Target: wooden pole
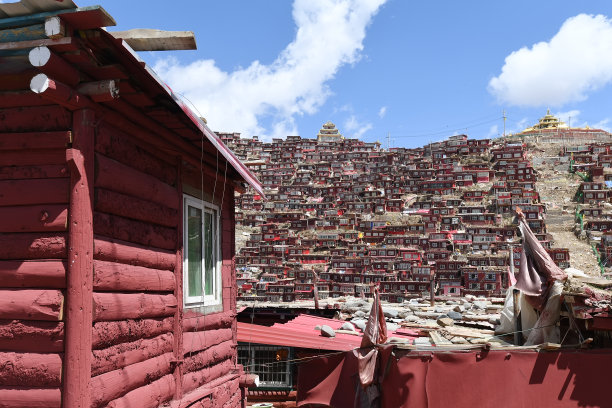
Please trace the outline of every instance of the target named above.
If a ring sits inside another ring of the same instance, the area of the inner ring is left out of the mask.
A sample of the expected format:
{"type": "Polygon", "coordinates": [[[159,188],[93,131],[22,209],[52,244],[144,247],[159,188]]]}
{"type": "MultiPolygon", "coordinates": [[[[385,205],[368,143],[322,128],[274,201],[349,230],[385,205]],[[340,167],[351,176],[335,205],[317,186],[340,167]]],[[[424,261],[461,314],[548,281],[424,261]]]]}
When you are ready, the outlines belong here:
{"type": "Polygon", "coordinates": [[[519,303],[520,295],[520,289],[513,289],[513,307],[515,322],[515,326],[514,341],[515,345],[519,346],[523,344],[522,337],[522,324],[521,320],[519,303]]]}
{"type": "Polygon", "coordinates": [[[73,146],[66,153],[71,172],[71,184],[69,209],[68,264],[66,299],[67,307],[66,311],[64,373],[64,387],[62,395],[62,406],[66,408],[89,407],[91,399],[90,385],[92,353],[92,336],[93,260],[93,213],[92,209],[93,195],[94,148],[94,129],[95,115],[93,110],[84,109],[73,112],[73,146]]]}
{"type": "MultiPolygon", "coordinates": [[[[177,158],[177,193],[179,204],[177,219],[177,232],[176,259],[174,273],[175,283],[174,294],[177,301],[177,306],[174,317],[174,328],[173,326],[174,340],[173,346],[174,360],[173,375],[175,384],[180,384],[182,380],[183,374],[183,322],[184,315],[183,310],[183,224],[182,220],[183,216],[182,177],[182,159],[179,155],[177,158]]],[[[174,388],[174,399],[180,400],[184,394],[181,386],[174,388]]]]}

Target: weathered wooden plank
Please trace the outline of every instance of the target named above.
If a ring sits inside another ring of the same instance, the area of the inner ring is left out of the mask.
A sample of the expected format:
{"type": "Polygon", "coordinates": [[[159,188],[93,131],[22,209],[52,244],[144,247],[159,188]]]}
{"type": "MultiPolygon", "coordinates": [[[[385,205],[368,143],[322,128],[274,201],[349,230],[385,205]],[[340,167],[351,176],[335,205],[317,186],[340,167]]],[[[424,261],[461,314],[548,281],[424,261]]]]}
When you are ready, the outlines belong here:
{"type": "Polygon", "coordinates": [[[0,387],[0,408],[61,408],[61,393],[60,388],[41,388],[19,387],[0,387]]]}
{"type": "Polygon", "coordinates": [[[94,259],[109,261],[166,270],[173,270],[176,262],[176,257],[174,252],[158,249],[153,249],[137,244],[98,235],[96,235],[94,241],[94,259]]]}
{"type": "Polygon", "coordinates": [[[64,322],[25,321],[18,320],[0,320],[0,350],[11,350],[15,352],[33,352],[38,353],[63,352],[64,326],[64,322]]]}
{"type": "Polygon", "coordinates": [[[193,312],[188,309],[186,309],[184,313],[184,317],[182,326],[184,331],[186,332],[198,330],[202,330],[206,331],[224,328],[231,328],[236,316],[234,312],[230,311],[203,315],[198,312],[193,312]]]}
{"type": "Polygon", "coordinates": [[[44,24],[34,24],[32,25],[0,29],[0,43],[36,40],[47,38],[45,33],[44,24]]]}
{"type": "Polygon", "coordinates": [[[54,165],[52,164],[60,165],[66,162],[65,154],[65,149],[35,149],[29,150],[25,154],[24,150],[13,150],[1,151],[0,156],[0,167],[9,166],[45,165],[54,165]]]}
{"type": "Polygon", "coordinates": [[[56,132],[39,132],[17,133],[0,133],[0,150],[38,149],[64,149],[71,140],[71,131],[58,131],[56,132]]]}
{"type": "Polygon", "coordinates": [[[214,366],[203,369],[195,372],[185,373],[182,384],[183,390],[185,394],[198,388],[205,384],[214,385],[214,381],[228,374],[234,367],[232,359],[228,359],[214,366]]]}
{"type": "Polygon", "coordinates": [[[176,229],[165,227],[144,222],[113,215],[98,212],[94,212],[93,217],[93,228],[96,234],[98,234],[151,247],[172,250],[176,248],[176,229]]]}
{"type": "Polygon", "coordinates": [[[228,340],[212,346],[196,354],[190,355],[184,359],[184,372],[190,372],[199,370],[205,367],[212,366],[221,362],[224,360],[229,359],[236,355],[236,344],[232,340],[228,340]]]}
{"type": "Polygon", "coordinates": [[[15,288],[36,288],[49,288],[60,289],[65,288],[66,270],[66,265],[65,261],[57,260],[45,260],[39,261],[21,260],[15,261],[0,261],[0,285],[4,287],[15,288]]]}
{"type": "Polygon", "coordinates": [[[0,166],[0,180],[21,179],[50,178],[61,178],[68,177],[69,173],[66,165],[61,164],[57,165],[51,164],[53,165],[31,165],[17,166],[13,165],[9,166],[0,166]]]}
{"type": "Polygon", "coordinates": [[[92,330],[93,336],[92,345],[93,349],[98,349],[107,348],[117,344],[136,341],[143,338],[151,338],[172,331],[174,318],[170,317],[165,318],[147,319],[134,320],[95,322],[92,330]]]}
{"type": "Polygon", "coordinates": [[[178,211],[146,200],[100,188],[97,188],[95,196],[95,208],[97,211],[128,218],[168,227],[176,227],[178,223],[178,211]]]}
{"type": "Polygon", "coordinates": [[[154,177],[136,170],[131,167],[108,158],[100,154],[96,154],[97,169],[95,182],[97,187],[102,187],[114,191],[139,197],[175,209],[179,209],[179,197],[176,189],[154,177]]]}
{"type": "Polygon", "coordinates": [[[91,407],[98,407],[105,406],[112,400],[122,396],[128,392],[146,385],[151,382],[162,377],[170,372],[171,368],[171,362],[173,358],[172,353],[167,353],[148,360],[130,365],[121,369],[102,374],[91,378],[92,399],[91,403],[91,407]]]}
{"type": "Polygon", "coordinates": [[[17,289],[0,289],[0,319],[13,319],[30,320],[53,321],[58,321],[63,319],[63,315],[64,297],[61,291],[57,290],[17,289]]]}
{"type": "Polygon", "coordinates": [[[44,131],[53,131],[70,129],[72,124],[70,112],[58,105],[52,105],[48,106],[38,106],[0,109],[0,131],[5,132],[21,132],[44,131]]]}
{"type": "Polygon", "coordinates": [[[137,293],[132,294],[118,293],[93,293],[94,313],[94,321],[104,321],[147,318],[168,316],[173,315],[177,305],[177,301],[174,295],[160,295],[137,293]]]}
{"type": "Polygon", "coordinates": [[[0,207],[0,220],[4,220],[0,224],[0,232],[37,232],[60,231],[67,231],[68,210],[66,205],[62,204],[47,204],[43,205],[13,206],[0,207]]]}
{"type": "Polygon", "coordinates": [[[67,257],[66,240],[65,234],[35,233],[0,233],[0,260],[21,259],[63,259],[67,257]]]}
{"type": "Polygon", "coordinates": [[[154,408],[171,399],[175,391],[175,381],[173,375],[169,374],[162,377],[144,386],[131,391],[124,396],[109,402],[108,407],[111,408],[131,408],[135,407],[144,408],[154,408]]]}
{"type": "Polygon", "coordinates": [[[183,351],[185,355],[191,353],[199,351],[226,341],[231,341],[233,338],[232,330],[228,328],[229,329],[223,329],[203,331],[193,332],[185,332],[183,342],[183,351]]]}
{"type": "Polygon", "coordinates": [[[93,223],[92,219],[94,159],[94,125],[96,118],[93,110],[83,109],[74,113],[72,126],[73,132],[72,148],[67,150],[67,160],[71,170],[70,187],[70,217],[68,263],[68,269],[66,287],[67,306],[65,360],[66,367],[62,397],[63,407],[87,406],[90,400],[91,354],[92,333],[90,329],[93,323],[92,317],[93,309],[92,303],[93,285],[93,223]]]}
{"type": "Polygon", "coordinates": [[[149,359],[172,351],[173,341],[173,335],[170,333],[166,333],[151,339],[140,339],[136,341],[128,343],[122,343],[106,349],[98,350],[93,350],[92,372],[92,376],[96,376],[104,373],[123,368],[129,365],[144,361],[149,359]]]}
{"type": "Polygon", "coordinates": [[[136,170],[151,175],[165,183],[172,186],[176,185],[177,175],[176,169],[172,165],[175,161],[173,157],[167,155],[162,153],[157,149],[153,150],[142,143],[138,143],[137,139],[121,130],[115,128],[106,122],[102,122],[100,126],[95,145],[96,151],[107,157],[134,168],[136,170]]]}
{"type": "Polygon", "coordinates": [[[59,354],[49,353],[42,354],[38,353],[24,353],[0,352],[0,385],[5,386],[56,387],[61,385],[62,360],[59,354]]]}
{"type": "Polygon", "coordinates": [[[35,204],[59,204],[68,203],[69,195],[69,181],[66,179],[36,179],[14,180],[4,180],[0,181],[0,206],[30,205],[35,204]]]}
{"type": "Polygon", "coordinates": [[[94,280],[93,282],[95,291],[156,291],[160,292],[164,291],[169,292],[174,290],[175,286],[175,277],[173,271],[155,269],[106,261],[94,260],[94,280]]]}

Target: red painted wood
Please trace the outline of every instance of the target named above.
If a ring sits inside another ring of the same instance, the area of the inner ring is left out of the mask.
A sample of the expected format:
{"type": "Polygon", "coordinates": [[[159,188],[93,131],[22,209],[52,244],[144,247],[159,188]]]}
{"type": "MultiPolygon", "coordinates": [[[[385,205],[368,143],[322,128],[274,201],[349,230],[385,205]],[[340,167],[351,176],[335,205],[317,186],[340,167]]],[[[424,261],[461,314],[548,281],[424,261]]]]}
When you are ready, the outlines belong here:
{"type": "Polygon", "coordinates": [[[172,228],[164,227],[109,214],[94,212],[93,217],[93,226],[95,233],[106,236],[151,247],[172,250],[176,249],[176,230],[172,228]]]}
{"type": "Polygon", "coordinates": [[[59,204],[47,204],[45,205],[13,206],[5,207],[0,207],[0,219],[3,220],[0,224],[0,232],[36,232],[59,231],[66,231],[67,227],[68,210],[65,205],[59,204]]]}
{"type": "Polygon", "coordinates": [[[182,385],[183,391],[185,395],[189,392],[201,387],[207,383],[209,390],[204,388],[200,391],[206,392],[211,392],[210,389],[214,387],[216,382],[222,382],[228,380],[221,377],[227,375],[234,367],[233,360],[229,359],[211,367],[208,367],[198,371],[187,373],[184,375],[182,385]]]}
{"type": "MultiPolygon", "coordinates": [[[[14,83],[9,87],[4,87],[0,89],[16,89],[11,91],[0,92],[0,108],[9,108],[29,106],[40,106],[49,105],[49,101],[46,100],[39,95],[31,92],[29,88],[29,83],[32,76],[36,74],[36,72],[22,75],[18,83],[14,83]]],[[[0,87],[5,81],[0,74],[0,87]]]]}
{"type": "Polygon", "coordinates": [[[83,109],[95,109],[95,103],[88,97],[79,93],[69,86],[43,73],[40,73],[33,77],[30,83],[30,89],[41,96],[41,97],[66,109],[72,111],[83,109]]]}
{"type": "Polygon", "coordinates": [[[178,217],[177,210],[160,205],[146,200],[100,188],[97,187],[95,197],[95,207],[96,211],[117,215],[128,218],[168,227],[176,227],[178,223],[178,217]]]}
{"type": "Polygon", "coordinates": [[[65,234],[35,233],[0,233],[0,259],[8,260],[13,259],[34,259],[57,258],[61,259],[66,258],[67,254],[66,245],[66,238],[65,234]]]}
{"type": "Polygon", "coordinates": [[[213,378],[202,386],[190,392],[185,394],[183,400],[176,404],[175,408],[212,408],[225,405],[231,398],[234,393],[238,391],[238,378],[237,374],[229,372],[217,378],[213,378]]]}
{"type": "Polygon", "coordinates": [[[54,149],[52,150],[30,150],[25,155],[23,150],[12,150],[2,151],[0,154],[0,166],[17,166],[38,165],[59,164],[63,164],[66,162],[65,153],[65,149],[54,149]]]}
{"type": "Polygon", "coordinates": [[[65,37],[57,39],[41,39],[24,41],[14,42],[8,42],[0,43],[0,50],[7,50],[28,49],[43,45],[48,46],[58,52],[70,51],[78,49],[78,39],[71,37],[65,37]]]}
{"type": "Polygon", "coordinates": [[[68,177],[69,174],[66,165],[61,164],[61,165],[31,165],[18,166],[14,165],[8,166],[0,166],[0,180],[19,179],[51,178],[59,178],[68,177]]]}
{"type": "Polygon", "coordinates": [[[64,297],[61,291],[57,290],[19,289],[0,289],[0,319],[42,320],[43,321],[55,321],[62,320],[63,316],[63,307],[64,297]]]}
{"type": "Polygon", "coordinates": [[[95,323],[92,331],[93,335],[93,348],[98,349],[107,348],[117,344],[136,341],[142,338],[151,338],[166,333],[171,332],[173,327],[173,317],[167,317],[167,318],[147,319],[121,321],[99,322],[95,323]]]}
{"type": "Polygon", "coordinates": [[[160,295],[137,293],[132,294],[118,293],[93,293],[94,313],[94,321],[103,321],[146,318],[168,316],[173,315],[177,306],[176,298],[172,295],[160,295]]]}
{"type": "Polygon", "coordinates": [[[96,376],[104,373],[123,368],[129,365],[144,361],[149,359],[172,351],[173,337],[172,333],[166,333],[151,339],[142,339],[132,342],[119,344],[106,349],[93,351],[92,371],[92,375],[96,376]]]}
{"type": "Polygon", "coordinates": [[[100,153],[107,157],[129,166],[141,172],[151,175],[165,183],[172,186],[176,185],[177,175],[176,170],[173,166],[174,162],[173,157],[164,154],[159,151],[137,141],[138,140],[118,129],[113,127],[108,122],[101,122],[95,145],[96,152],[100,153]]]}
{"type": "Polygon", "coordinates": [[[40,388],[18,387],[0,387],[0,407],[5,408],[61,408],[61,392],[59,388],[40,388]]]}
{"type": "Polygon", "coordinates": [[[166,375],[144,386],[131,391],[122,397],[111,401],[108,405],[109,408],[132,408],[136,407],[143,408],[156,408],[162,403],[170,400],[175,392],[175,381],[173,375],[166,375]]]}
{"type": "Polygon", "coordinates": [[[0,206],[26,205],[46,203],[51,204],[68,203],[69,182],[65,179],[31,179],[27,180],[4,180],[0,181],[0,206]]]}
{"type": "Polygon", "coordinates": [[[184,317],[182,327],[185,332],[200,330],[208,331],[209,330],[214,330],[222,328],[231,328],[236,316],[234,312],[230,311],[223,312],[204,315],[200,315],[188,309],[184,313],[184,317]]]}
{"type": "Polygon", "coordinates": [[[65,149],[66,145],[71,142],[71,133],[68,131],[60,131],[58,132],[41,132],[19,133],[0,133],[0,150],[38,149],[65,149]]]}
{"type": "Polygon", "coordinates": [[[231,341],[233,337],[231,329],[219,329],[215,330],[192,332],[185,332],[183,342],[183,351],[185,355],[202,350],[203,350],[226,341],[231,341]]]}
{"type": "Polygon", "coordinates": [[[32,321],[10,320],[0,320],[0,350],[11,350],[17,352],[36,352],[40,353],[55,352],[63,352],[64,326],[64,322],[50,322],[32,321]]]}
{"type": "Polygon", "coordinates": [[[93,261],[93,224],[92,215],[94,163],[93,154],[95,115],[93,111],[87,110],[74,111],[72,148],[68,153],[71,176],[70,204],[68,269],[66,295],[67,299],[65,353],[65,373],[62,399],[64,407],[88,407],[90,400],[90,394],[92,327],[93,261]]]}
{"type": "Polygon", "coordinates": [[[65,235],[32,233],[4,233],[0,235],[0,259],[23,259],[66,258],[66,239],[65,235]]]}
{"type": "Polygon", "coordinates": [[[52,78],[72,87],[76,86],[80,81],[80,74],[79,70],[67,62],[61,57],[52,51],[46,46],[44,45],[31,49],[29,53],[29,62],[41,72],[52,78]]]}
{"type": "MultiPolygon", "coordinates": [[[[20,73],[14,74],[8,74],[0,75],[0,88],[4,91],[16,91],[20,93],[31,93],[29,86],[32,76],[36,74],[38,71],[32,68],[20,73]]],[[[26,103],[24,104],[14,105],[10,105],[10,107],[17,106],[32,106],[32,104],[26,103]]],[[[45,105],[49,104],[46,100],[45,105]]],[[[0,43],[0,48],[2,45],[0,43]]]]}
{"type": "Polygon", "coordinates": [[[190,354],[184,361],[184,372],[190,372],[199,370],[205,367],[217,364],[236,355],[236,345],[232,339],[212,346],[205,350],[193,355],[190,354]]]}
{"type": "Polygon", "coordinates": [[[17,288],[21,287],[26,288],[35,288],[33,287],[61,289],[66,287],[66,261],[56,260],[30,261],[31,260],[19,260],[17,261],[0,261],[0,285],[7,287],[17,288]]]}
{"type": "Polygon", "coordinates": [[[125,264],[96,260],[94,262],[94,290],[99,291],[163,291],[168,292],[175,290],[175,277],[173,271],[164,270],[160,270],[125,264]]]}
{"type": "MultiPolygon", "coordinates": [[[[175,361],[181,361],[183,357],[183,319],[184,315],[183,286],[183,226],[183,205],[180,205],[178,212],[177,238],[176,263],[174,272],[175,284],[175,297],[178,301],[178,303],[174,318],[174,328],[173,326],[174,338],[173,350],[175,361]]],[[[184,371],[183,364],[176,364],[173,373],[175,383],[181,383],[184,371]]],[[[177,169],[177,179],[182,180],[182,158],[176,157],[177,169]]],[[[179,400],[182,398],[182,387],[175,387],[174,399],[179,400]]],[[[182,183],[178,183],[177,190],[179,202],[182,202],[183,198],[182,183]]]]}
{"type": "Polygon", "coordinates": [[[101,187],[110,190],[139,197],[143,199],[152,201],[170,208],[178,209],[179,203],[176,189],[152,176],[138,171],[130,167],[108,158],[100,154],[96,154],[96,187],[101,187]]]}
{"type": "Polygon", "coordinates": [[[56,387],[61,385],[62,360],[59,354],[22,353],[4,352],[0,352],[0,383],[4,386],[56,387]]]}
{"type": "Polygon", "coordinates": [[[65,109],[56,105],[50,106],[40,106],[13,108],[0,109],[0,132],[17,132],[46,131],[65,130],[71,128],[71,113],[65,109]]]}
{"type": "Polygon", "coordinates": [[[147,360],[142,362],[133,364],[121,369],[116,370],[91,378],[92,398],[91,403],[91,407],[97,408],[105,405],[112,400],[122,396],[128,392],[143,386],[167,374],[171,371],[171,362],[173,358],[172,352],[164,354],[147,360]]]}
{"type": "Polygon", "coordinates": [[[122,263],[167,270],[173,270],[176,262],[176,257],[174,252],[159,249],[155,250],[144,246],[124,241],[96,235],[94,242],[94,258],[107,261],[122,263]]]}

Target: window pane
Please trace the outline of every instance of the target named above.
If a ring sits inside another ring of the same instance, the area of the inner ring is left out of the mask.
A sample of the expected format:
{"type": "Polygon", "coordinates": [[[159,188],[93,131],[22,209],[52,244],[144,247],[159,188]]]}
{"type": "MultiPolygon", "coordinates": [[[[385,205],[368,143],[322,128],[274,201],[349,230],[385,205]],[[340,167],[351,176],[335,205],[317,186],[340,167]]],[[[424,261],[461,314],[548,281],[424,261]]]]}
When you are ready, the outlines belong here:
{"type": "Polygon", "coordinates": [[[194,207],[188,206],[187,256],[188,278],[188,296],[202,296],[202,210],[194,207]]]}
{"type": "Polygon", "coordinates": [[[214,269],[216,259],[214,253],[215,242],[214,239],[214,231],[215,231],[213,214],[210,212],[204,212],[204,242],[205,258],[204,256],[205,264],[205,295],[213,295],[214,269]]]}

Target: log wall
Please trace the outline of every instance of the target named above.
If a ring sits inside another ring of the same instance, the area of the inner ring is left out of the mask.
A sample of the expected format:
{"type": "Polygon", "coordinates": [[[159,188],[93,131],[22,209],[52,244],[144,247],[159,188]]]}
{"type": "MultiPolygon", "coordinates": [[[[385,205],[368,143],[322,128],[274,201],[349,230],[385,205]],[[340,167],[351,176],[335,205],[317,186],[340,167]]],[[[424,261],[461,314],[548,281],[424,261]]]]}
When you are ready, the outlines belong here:
{"type": "Polygon", "coordinates": [[[211,196],[215,188],[217,205],[223,201],[222,218],[222,270],[223,312],[203,315],[191,309],[183,310],[182,285],[182,179],[179,159],[148,146],[108,123],[102,122],[96,131],[93,220],[94,228],[94,245],[92,363],[91,391],[92,407],[155,407],[173,399],[181,401],[189,395],[191,405],[216,393],[228,403],[234,397],[240,406],[240,391],[231,385],[238,376],[234,373],[236,356],[234,275],[232,261],[234,255],[233,190],[231,182],[225,185],[204,182],[205,196],[211,196]],[[225,379],[217,386],[207,386],[205,394],[193,400],[195,391],[219,378],[225,379]]]}
{"type": "Polygon", "coordinates": [[[19,107],[16,100],[12,105],[0,110],[0,405],[14,407],[60,407],[61,401],[64,343],[64,310],[66,293],[68,217],[70,182],[70,170],[66,161],[66,149],[71,140],[72,113],[56,106],[19,107]]]}

